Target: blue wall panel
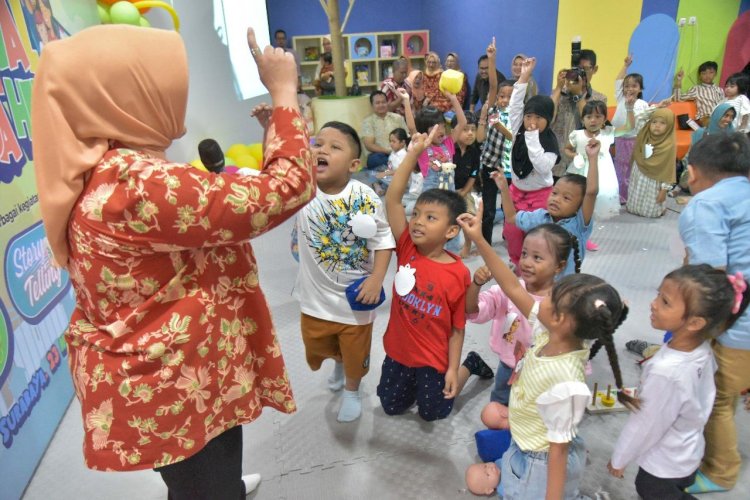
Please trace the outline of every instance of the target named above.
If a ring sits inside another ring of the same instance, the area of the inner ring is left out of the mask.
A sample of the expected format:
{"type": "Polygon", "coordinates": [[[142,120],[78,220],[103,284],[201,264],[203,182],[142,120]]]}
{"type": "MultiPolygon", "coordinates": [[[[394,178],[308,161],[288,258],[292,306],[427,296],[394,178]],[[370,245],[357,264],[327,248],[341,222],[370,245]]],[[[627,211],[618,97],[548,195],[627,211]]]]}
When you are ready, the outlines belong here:
{"type": "MultiPolygon", "coordinates": [[[[345,32],[351,33],[381,31],[403,31],[419,29],[424,29],[421,16],[422,2],[416,1],[382,0],[377,1],[369,0],[360,0],[355,3],[346,27],[345,32]]],[[[286,31],[290,40],[292,36],[321,34],[329,33],[328,19],[318,0],[266,0],[271,37],[275,30],[280,28],[286,31]]],[[[339,0],[342,21],[348,4],[347,0],[339,0]]]]}
{"type": "Polygon", "coordinates": [[[641,15],[641,19],[644,19],[649,16],[655,14],[665,14],[674,19],[676,16],[679,3],[679,0],[643,0],[641,15]]]}
{"type": "Polygon", "coordinates": [[[472,84],[477,72],[477,58],[483,54],[491,38],[495,35],[498,53],[497,60],[498,69],[509,78],[511,61],[514,55],[521,52],[537,58],[538,64],[534,74],[543,94],[551,91],[549,83],[552,79],[552,66],[554,62],[558,0],[528,0],[521,2],[514,0],[474,0],[470,2],[450,0],[434,0],[426,4],[422,12],[424,28],[430,30],[431,46],[443,59],[448,51],[456,51],[460,56],[463,70],[467,73],[472,84]]]}

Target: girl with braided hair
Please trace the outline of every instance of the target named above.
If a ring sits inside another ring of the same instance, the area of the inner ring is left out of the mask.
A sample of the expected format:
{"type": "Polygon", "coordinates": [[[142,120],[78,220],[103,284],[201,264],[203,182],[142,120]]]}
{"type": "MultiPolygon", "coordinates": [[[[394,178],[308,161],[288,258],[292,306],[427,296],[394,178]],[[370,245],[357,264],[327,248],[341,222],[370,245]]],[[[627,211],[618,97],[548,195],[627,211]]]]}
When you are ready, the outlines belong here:
{"type": "Polygon", "coordinates": [[[682,266],[665,277],[651,306],[651,324],[653,328],[672,331],[672,338],[644,363],[638,394],[641,401],[639,411],[631,414],[616,444],[608,469],[613,476],[621,478],[628,463],[635,461],[639,466],[635,482],[637,492],[644,499],[675,499],[694,498],[683,490],[694,483],[705,447],[703,431],[712,409],[716,392],[714,376],[717,367],[709,341],[729,327],[746,308],[749,295],[742,276],[731,276],[706,264],[682,266]]]}
{"type": "MultiPolygon", "coordinates": [[[[469,489],[476,494],[490,494],[501,483],[504,499],[551,498],[577,499],[587,453],[582,440],[576,433],[591,393],[584,381],[586,363],[589,357],[588,340],[600,340],[606,348],[618,387],[622,389],[622,379],[612,336],[627,315],[627,309],[616,290],[598,277],[585,274],[575,274],[563,277],[553,285],[551,293],[537,302],[481,235],[482,207],[480,203],[476,215],[464,214],[458,219],[467,237],[474,241],[492,275],[509,299],[528,320],[532,330],[531,345],[515,368],[511,377],[509,420],[512,440],[498,467],[494,464],[476,464],[467,471],[466,478],[469,489]],[[497,473],[488,475],[487,469],[497,473]]],[[[633,404],[633,400],[618,389],[618,398],[625,404],[633,404]]]]}

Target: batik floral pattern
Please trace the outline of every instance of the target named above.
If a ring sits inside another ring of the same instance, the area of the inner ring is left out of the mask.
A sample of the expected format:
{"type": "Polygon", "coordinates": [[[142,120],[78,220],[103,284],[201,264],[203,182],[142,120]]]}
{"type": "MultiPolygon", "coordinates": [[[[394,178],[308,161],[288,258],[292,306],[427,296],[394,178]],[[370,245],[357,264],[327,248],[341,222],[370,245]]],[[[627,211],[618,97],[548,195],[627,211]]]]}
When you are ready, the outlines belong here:
{"type": "Polygon", "coordinates": [[[264,295],[259,286],[258,271],[249,239],[279,225],[315,196],[306,126],[296,111],[275,108],[267,134],[263,174],[253,177],[208,174],[186,165],[170,163],[134,150],[111,149],[94,170],[72,215],[68,233],[71,250],[69,269],[76,295],[76,307],[66,333],[74,385],[82,406],[85,434],[84,453],[87,466],[102,470],[134,470],[160,467],[187,458],[226,429],[253,421],[266,406],[288,413],[296,411],[291,389],[264,295]]]}

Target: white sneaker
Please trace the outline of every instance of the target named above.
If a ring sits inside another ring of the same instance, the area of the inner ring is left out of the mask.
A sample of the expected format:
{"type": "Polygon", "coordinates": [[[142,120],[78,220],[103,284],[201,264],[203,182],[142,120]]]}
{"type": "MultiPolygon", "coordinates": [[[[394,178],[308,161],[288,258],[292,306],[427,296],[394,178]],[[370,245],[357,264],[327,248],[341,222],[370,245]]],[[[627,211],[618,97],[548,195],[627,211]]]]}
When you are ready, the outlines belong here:
{"type": "Polygon", "coordinates": [[[246,495],[252,492],[257,488],[261,481],[261,475],[257,473],[253,474],[243,475],[241,478],[245,486],[246,495]]]}

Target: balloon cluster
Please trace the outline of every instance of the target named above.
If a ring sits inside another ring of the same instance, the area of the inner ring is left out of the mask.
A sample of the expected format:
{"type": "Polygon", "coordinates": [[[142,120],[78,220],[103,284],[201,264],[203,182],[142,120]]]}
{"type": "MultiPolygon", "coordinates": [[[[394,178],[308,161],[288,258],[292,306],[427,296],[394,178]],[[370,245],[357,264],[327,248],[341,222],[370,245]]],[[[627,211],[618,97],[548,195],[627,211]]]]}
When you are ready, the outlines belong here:
{"type": "MultiPolygon", "coordinates": [[[[261,143],[248,144],[248,145],[238,143],[232,145],[225,153],[225,164],[224,171],[228,173],[235,173],[242,168],[249,168],[253,170],[261,170],[263,163],[263,147],[261,143]]],[[[190,162],[191,165],[203,171],[208,171],[199,158],[190,162]]]]}
{"type": "Polygon", "coordinates": [[[136,26],[149,27],[151,26],[148,20],[142,15],[149,11],[153,7],[162,8],[168,11],[173,20],[175,30],[179,31],[179,19],[172,6],[163,1],[147,0],[97,0],[97,7],[100,19],[103,24],[127,24],[136,26]]]}

